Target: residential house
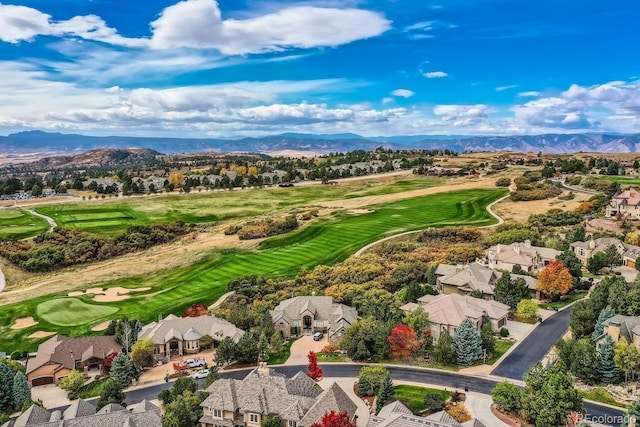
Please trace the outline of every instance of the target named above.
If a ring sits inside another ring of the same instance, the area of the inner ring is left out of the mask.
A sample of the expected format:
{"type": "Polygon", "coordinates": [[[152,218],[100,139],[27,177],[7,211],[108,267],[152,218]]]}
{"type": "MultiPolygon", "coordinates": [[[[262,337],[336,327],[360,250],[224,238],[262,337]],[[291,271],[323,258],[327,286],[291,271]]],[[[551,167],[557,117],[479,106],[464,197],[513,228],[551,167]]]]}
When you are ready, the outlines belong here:
{"type": "Polygon", "coordinates": [[[437,412],[424,417],[414,415],[412,411],[399,401],[395,401],[383,407],[377,415],[372,415],[369,420],[367,427],[486,427],[483,423],[476,419],[474,419],[461,423],[457,421],[450,415],[444,411],[437,412]]]}
{"type": "Polygon", "coordinates": [[[3,424],[2,427],[99,427],[103,426],[116,427],[161,427],[162,415],[159,407],[145,400],[137,404],[131,405],[126,408],[117,404],[109,404],[97,411],[95,405],[81,398],[72,402],[70,406],[62,412],[61,410],[48,410],[38,405],[33,405],[15,419],[3,424]]]}
{"type": "Polygon", "coordinates": [[[598,348],[608,334],[613,340],[616,344],[621,338],[625,338],[626,342],[636,346],[640,351],[640,316],[635,316],[615,315],[604,322],[603,326],[604,326],[603,334],[595,340],[598,348]]]}
{"type": "Polygon", "coordinates": [[[640,219],[640,192],[631,187],[617,193],[612,197],[606,209],[606,217],[626,217],[634,219],[640,219]]]}
{"type": "Polygon", "coordinates": [[[154,353],[157,358],[161,358],[196,353],[200,351],[200,340],[205,336],[210,336],[215,344],[230,336],[236,343],[245,332],[226,320],[207,315],[196,317],[178,317],[171,315],[163,319],[143,326],[137,339],[149,339],[155,343],[154,353]]]}
{"type": "Polygon", "coordinates": [[[603,252],[610,246],[614,246],[618,252],[622,257],[623,265],[634,269],[636,265],[636,260],[640,254],[640,247],[625,243],[616,238],[606,237],[604,238],[592,239],[585,242],[580,241],[572,243],[570,246],[577,258],[581,260],[584,265],[588,265],[589,260],[596,252],[603,252]]]}
{"type": "Polygon", "coordinates": [[[429,315],[429,320],[432,335],[435,340],[439,338],[441,331],[447,330],[453,336],[458,326],[467,318],[471,321],[478,331],[480,331],[484,320],[489,320],[493,330],[498,330],[506,325],[508,314],[510,309],[508,305],[496,301],[474,298],[453,293],[446,295],[427,295],[418,299],[418,303],[408,303],[399,308],[404,311],[410,312],[421,306],[429,315]]]}
{"type": "Polygon", "coordinates": [[[536,272],[548,265],[550,261],[554,260],[562,253],[556,249],[535,246],[531,245],[530,239],[523,242],[518,242],[507,245],[495,245],[486,250],[484,258],[475,260],[479,264],[493,269],[511,271],[515,265],[519,265],[524,271],[531,272],[536,272]]]}
{"type": "MultiPolygon", "coordinates": [[[[436,281],[436,285],[439,291],[444,294],[450,294],[454,293],[462,295],[469,295],[473,293],[482,293],[483,298],[488,299],[494,299],[494,289],[496,281],[500,278],[502,273],[480,265],[477,263],[469,265],[454,265],[440,264],[436,269],[435,273],[437,277],[436,281]]],[[[537,283],[536,279],[530,276],[524,275],[511,274],[511,280],[522,278],[527,284],[532,298],[540,298],[540,294],[537,290],[537,283]]]]}
{"type": "Polygon", "coordinates": [[[286,339],[294,335],[318,332],[326,333],[330,341],[338,341],[342,336],[346,328],[357,321],[357,311],[352,307],[338,303],[334,303],[332,296],[300,296],[282,301],[270,313],[276,330],[281,332],[286,339]]]}
{"type": "Polygon", "coordinates": [[[93,336],[78,338],[72,338],[56,335],[39,345],[36,357],[28,359],[26,374],[32,387],[47,384],[58,384],[61,379],[69,374],[74,369],[83,372],[93,369],[104,369],[110,367],[110,363],[121,350],[121,345],[116,342],[113,336],[93,336]]]}
{"type": "Polygon", "coordinates": [[[216,381],[205,390],[210,394],[202,403],[203,415],[200,420],[202,427],[232,427],[236,426],[259,427],[266,416],[277,415],[283,419],[283,427],[309,427],[320,419],[327,412],[331,410],[348,412],[350,418],[354,418],[357,406],[340,386],[334,383],[324,390],[302,371],[290,378],[277,373],[262,363],[260,367],[248,374],[243,380],[231,379],[221,379],[216,381]]]}

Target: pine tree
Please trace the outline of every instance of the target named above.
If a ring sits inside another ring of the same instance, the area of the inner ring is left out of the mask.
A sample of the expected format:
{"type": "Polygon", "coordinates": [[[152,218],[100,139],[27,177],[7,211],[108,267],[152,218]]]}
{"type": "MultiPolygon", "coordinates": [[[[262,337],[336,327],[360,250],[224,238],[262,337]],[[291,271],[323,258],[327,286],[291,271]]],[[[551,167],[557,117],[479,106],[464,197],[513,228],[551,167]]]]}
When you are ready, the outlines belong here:
{"type": "Polygon", "coordinates": [[[489,321],[483,322],[480,335],[481,335],[482,346],[486,353],[487,354],[493,354],[495,347],[495,339],[493,330],[490,322],[489,321]]]}
{"type": "Polygon", "coordinates": [[[13,395],[14,405],[17,407],[22,407],[26,401],[31,400],[31,393],[28,382],[27,377],[20,370],[14,375],[13,388],[13,395]]]}
{"type": "Polygon", "coordinates": [[[549,375],[545,380],[540,392],[535,395],[535,399],[533,405],[537,414],[535,421],[535,425],[539,427],[556,426],[565,425],[568,415],[573,412],[583,412],[582,400],[574,386],[570,376],[564,372],[550,370],[549,375]]]}
{"type": "Polygon", "coordinates": [[[126,396],[122,389],[118,383],[115,379],[111,378],[105,382],[102,391],[98,400],[96,409],[99,410],[108,404],[114,403],[126,406],[124,402],[126,396]]]}
{"type": "Polygon", "coordinates": [[[433,355],[436,361],[443,364],[451,364],[455,362],[455,350],[453,340],[448,331],[445,330],[440,332],[439,338],[436,344],[433,348],[433,355]]]}
{"type": "Polygon", "coordinates": [[[381,409],[393,399],[394,391],[393,383],[391,379],[390,375],[387,375],[383,381],[376,397],[376,416],[380,411],[381,409]]]}
{"type": "Polygon", "coordinates": [[[264,361],[268,359],[267,355],[268,345],[268,341],[265,333],[263,332],[262,332],[259,337],[258,345],[259,359],[260,361],[264,361]]]}
{"type": "Polygon", "coordinates": [[[5,363],[0,363],[0,413],[11,414],[14,408],[13,387],[14,377],[14,373],[5,363]]]}
{"type": "Polygon", "coordinates": [[[469,319],[465,319],[457,329],[453,340],[456,356],[457,363],[460,365],[467,366],[471,365],[482,358],[484,354],[480,335],[472,323],[469,319]]]}
{"type": "Polygon", "coordinates": [[[596,322],[594,331],[592,335],[592,338],[594,341],[603,334],[604,330],[604,322],[615,315],[615,312],[611,306],[607,305],[606,307],[601,310],[599,314],[596,322]]]}
{"type": "Polygon", "coordinates": [[[620,379],[621,373],[614,360],[615,348],[614,343],[611,337],[607,335],[598,352],[598,371],[602,382],[610,384],[617,383],[620,379]]]}
{"type": "Polygon", "coordinates": [[[113,360],[112,366],[110,372],[112,378],[117,382],[120,389],[124,389],[126,387],[131,383],[134,378],[133,371],[133,366],[129,358],[126,353],[122,352],[113,360]]]}

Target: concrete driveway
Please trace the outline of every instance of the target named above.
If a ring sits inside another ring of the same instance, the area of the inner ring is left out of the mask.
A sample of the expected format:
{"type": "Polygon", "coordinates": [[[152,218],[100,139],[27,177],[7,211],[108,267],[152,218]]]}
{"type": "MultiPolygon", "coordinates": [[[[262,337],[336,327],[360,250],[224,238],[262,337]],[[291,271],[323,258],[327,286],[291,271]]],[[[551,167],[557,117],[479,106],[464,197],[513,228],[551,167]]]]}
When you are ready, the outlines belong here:
{"type": "Polygon", "coordinates": [[[310,351],[319,352],[328,344],[328,338],[326,334],[320,341],[314,341],[312,335],[306,335],[300,338],[293,343],[290,350],[290,356],[285,363],[285,365],[307,365],[308,361],[307,356],[310,351]]]}
{"type": "Polygon", "coordinates": [[[508,320],[505,326],[509,331],[509,336],[517,341],[519,341],[528,334],[531,330],[535,328],[536,324],[530,324],[508,320]]]}

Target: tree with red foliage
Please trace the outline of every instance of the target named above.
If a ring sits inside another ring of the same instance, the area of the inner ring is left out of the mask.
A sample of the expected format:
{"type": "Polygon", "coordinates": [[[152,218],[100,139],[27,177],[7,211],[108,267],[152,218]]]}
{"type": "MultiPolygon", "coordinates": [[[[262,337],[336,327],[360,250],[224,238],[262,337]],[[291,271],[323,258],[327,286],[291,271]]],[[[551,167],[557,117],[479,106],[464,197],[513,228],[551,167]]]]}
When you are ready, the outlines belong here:
{"type": "Polygon", "coordinates": [[[390,335],[387,339],[390,346],[390,350],[393,356],[398,357],[409,357],[420,348],[420,344],[417,340],[415,331],[410,326],[401,323],[395,326],[392,330],[390,335]]]}
{"type": "Polygon", "coordinates": [[[197,317],[207,315],[209,311],[208,307],[206,305],[198,304],[194,304],[184,311],[182,315],[183,318],[188,317],[197,317]]]}
{"type": "Polygon", "coordinates": [[[351,421],[351,419],[346,411],[337,412],[334,410],[329,411],[322,416],[321,421],[315,423],[310,426],[312,427],[356,427],[355,422],[351,421]]]}
{"type": "Polygon", "coordinates": [[[568,269],[562,263],[554,260],[549,262],[548,266],[539,273],[537,290],[549,297],[555,297],[565,295],[571,288],[573,279],[568,269]]]}
{"type": "Polygon", "coordinates": [[[320,381],[323,377],[323,370],[318,364],[317,360],[317,356],[313,350],[308,353],[308,370],[307,375],[315,381],[320,381]]]}

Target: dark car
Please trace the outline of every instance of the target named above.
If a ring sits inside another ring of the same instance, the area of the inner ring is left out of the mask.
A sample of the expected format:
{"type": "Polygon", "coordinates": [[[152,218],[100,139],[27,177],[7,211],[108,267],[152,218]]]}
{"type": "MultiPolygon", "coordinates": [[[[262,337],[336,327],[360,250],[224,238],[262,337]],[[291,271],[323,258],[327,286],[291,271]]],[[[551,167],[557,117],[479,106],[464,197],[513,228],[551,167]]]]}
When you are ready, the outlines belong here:
{"type": "Polygon", "coordinates": [[[323,338],[324,334],[321,332],[316,332],[315,334],[314,332],[313,339],[315,341],[319,341],[323,338]]]}

